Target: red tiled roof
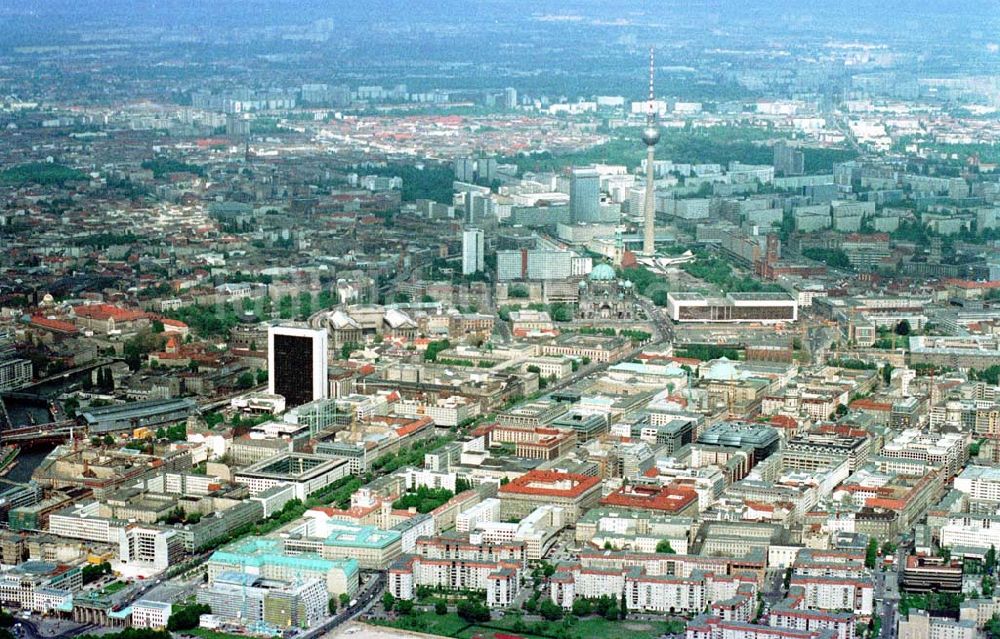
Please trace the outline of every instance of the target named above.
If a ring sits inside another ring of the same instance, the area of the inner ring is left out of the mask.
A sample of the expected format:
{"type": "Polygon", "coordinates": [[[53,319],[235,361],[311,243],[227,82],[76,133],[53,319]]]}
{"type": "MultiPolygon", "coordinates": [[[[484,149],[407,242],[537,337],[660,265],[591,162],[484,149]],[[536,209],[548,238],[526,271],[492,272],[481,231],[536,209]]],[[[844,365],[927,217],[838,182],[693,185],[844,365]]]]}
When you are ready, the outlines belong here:
{"type": "Polygon", "coordinates": [[[690,488],[674,485],[668,485],[661,487],[633,486],[625,486],[601,499],[600,504],[607,506],[616,506],[647,509],[665,512],[678,512],[682,511],[698,499],[697,492],[690,488]]]}
{"type": "Polygon", "coordinates": [[[105,320],[112,319],[115,321],[133,321],[149,317],[145,312],[119,308],[115,306],[107,304],[97,304],[95,305],[83,305],[74,307],[74,312],[77,316],[97,320],[105,320]]]}
{"type": "Polygon", "coordinates": [[[948,285],[964,289],[989,289],[1000,288],[1000,281],[993,281],[985,282],[969,280],[953,279],[948,279],[944,281],[948,285]]]}
{"type": "Polygon", "coordinates": [[[849,233],[844,238],[844,240],[852,242],[888,242],[890,238],[889,233],[873,233],[869,234],[849,233]]]}
{"type": "Polygon", "coordinates": [[[398,436],[403,437],[414,433],[428,426],[433,424],[433,420],[429,417],[424,417],[416,419],[394,430],[398,436]]]}
{"type": "Polygon", "coordinates": [[[882,402],[878,402],[868,399],[859,399],[850,403],[849,407],[852,409],[861,410],[866,410],[887,412],[891,411],[892,406],[890,403],[882,402]]]}
{"type": "Polygon", "coordinates": [[[600,478],[572,473],[562,473],[554,471],[532,470],[504,485],[499,488],[499,493],[558,497],[565,498],[575,498],[600,484],[600,478]],[[558,486],[567,481],[572,485],[566,488],[558,486]]]}
{"type": "Polygon", "coordinates": [[[74,334],[78,332],[78,328],[70,322],[59,320],[51,319],[41,316],[36,316],[31,317],[30,324],[33,326],[59,333],[74,334]]]}
{"type": "Polygon", "coordinates": [[[783,415],[775,415],[770,418],[769,422],[773,425],[783,428],[791,429],[795,429],[799,426],[797,420],[789,416],[783,415]]]}

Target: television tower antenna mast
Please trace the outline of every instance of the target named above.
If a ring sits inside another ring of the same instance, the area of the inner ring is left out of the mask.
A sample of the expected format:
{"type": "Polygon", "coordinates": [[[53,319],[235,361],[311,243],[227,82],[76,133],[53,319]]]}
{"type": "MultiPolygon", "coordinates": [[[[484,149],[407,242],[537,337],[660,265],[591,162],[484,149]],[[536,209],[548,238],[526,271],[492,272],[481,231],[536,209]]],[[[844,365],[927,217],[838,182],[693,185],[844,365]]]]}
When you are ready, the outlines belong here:
{"type": "Polygon", "coordinates": [[[656,122],[654,80],[654,49],[650,46],[649,55],[649,97],[647,105],[647,111],[646,126],[642,133],[642,141],[647,146],[646,165],[646,189],[644,203],[644,220],[643,253],[648,256],[655,256],[655,179],[654,164],[655,156],[654,149],[660,138],[660,132],[656,122]]]}

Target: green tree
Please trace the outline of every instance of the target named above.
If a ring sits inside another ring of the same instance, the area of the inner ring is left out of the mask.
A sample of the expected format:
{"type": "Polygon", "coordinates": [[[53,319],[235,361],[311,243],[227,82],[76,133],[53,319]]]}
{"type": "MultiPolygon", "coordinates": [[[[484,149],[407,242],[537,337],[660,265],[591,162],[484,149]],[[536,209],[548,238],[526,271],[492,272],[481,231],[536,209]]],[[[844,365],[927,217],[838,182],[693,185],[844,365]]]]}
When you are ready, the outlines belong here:
{"type": "Polygon", "coordinates": [[[447,604],[443,601],[438,600],[435,604],[434,609],[436,614],[440,616],[446,615],[448,611],[447,604]]]}
{"type": "Polygon", "coordinates": [[[490,621],[491,617],[489,609],[483,603],[467,599],[463,599],[457,604],[456,611],[459,617],[471,623],[490,621]]]}
{"type": "Polygon", "coordinates": [[[1000,616],[994,615],[986,625],[985,629],[987,636],[991,639],[1000,639],[1000,616]]]}
{"type": "Polygon", "coordinates": [[[81,571],[81,576],[84,584],[88,584],[100,578],[100,577],[111,573],[111,565],[107,562],[103,562],[99,564],[89,564],[84,566],[81,571]]]}
{"type": "Polygon", "coordinates": [[[299,296],[299,315],[302,320],[306,319],[313,313],[312,304],[312,295],[308,292],[302,292],[299,296]]]}
{"type": "Polygon", "coordinates": [[[399,600],[396,605],[396,609],[399,614],[404,615],[409,615],[413,613],[414,609],[414,603],[410,600],[399,600]]]}
{"type": "Polygon", "coordinates": [[[987,573],[992,574],[997,564],[997,553],[995,545],[991,545],[984,558],[984,567],[987,573]]]}
{"type": "Polygon", "coordinates": [[[425,361],[436,361],[439,353],[450,348],[451,344],[447,339],[430,342],[427,346],[424,356],[425,361]]]}
{"type": "Polygon", "coordinates": [[[892,373],[894,368],[891,363],[887,363],[883,366],[882,373],[882,380],[885,385],[891,384],[892,373]]]}
{"type": "Polygon", "coordinates": [[[573,320],[573,312],[570,306],[564,303],[559,302],[551,305],[550,307],[551,319],[557,322],[569,322],[573,320]]]}
{"type": "Polygon", "coordinates": [[[614,621],[619,619],[619,608],[617,603],[613,603],[608,606],[604,613],[604,618],[610,621],[614,621]]]}
{"type": "Polygon", "coordinates": [[[350,595],[346,593],[339,593],[338,597],[341,608],[346,608],[350,601],[350,595]]]}
{"type": "Polygon", "coordinates": [[[392,504],[394,509],[405,510],[411,508],[416,508],[418,513],[429,513],[448,501],[453,495],[452,491],[445,488],[439,488],[435,489],[424,486],[420,486],[415,490],[404,494],[392,504]]]}
{"type": "Polygon", "coordinates": [[[911,332],[911,326],[907,319],[903,319],[896,325],[895,330],[895,334],[902,336],[908,336],[911,332]]]}
{"type": "Polygon", "coordinates": [[[805,248],[801,251],[803,255],[811,259],[823,262],[834,268],[847,269],[851,268],[851,263],[846,253],[840,249],[817,248],[805,248]]]}
{"type": "Polygon", "coordinates": [[[186,606],[175,607],[167,622],[167,630],[174,632],[176,631],[189,630],[198,627],[199,623],[199,619],[202,614],[211,614],[211,610],[210,606],[203,604],[191,604],[186,606]]]}
{"type": "Polygon", "coordinates": [[[249,372],[243,372],[238,378],[236,384],[238,389],[249,389],[253,387],[255,382],[255,377],[253,373],[249,372]]]}
{"type": "Polygon", "coordinates": [[[878,542],[876,538],[872,537],[869,541],[866,549],[865,566],[870,569],[874,569],[877,565],[878,553],[878,542]]]}
{"type": "Polygon", "coordinates": [[[140,368],[145,358],[149,353],[162,350],[165,343],[165,338],[161,335],[148,331],[138,334],[128,339],[124,345],[124,357],[131,370],[135,371],[140,368]]]}
{"type": "Polygon", "coordinates": [[[294,302],[292,297],[290,294],[286,294],[279,299],[279,319],[292,319],[293,313],[293,306],[294,302]]]}
{"type": "Polygon", "coordinates": [[[539,605],[539,614],[545,619],[549,621],[556,621],[562,618],[564,613],[562,608],[556,604],[549,598],[544,598],[539,605]]]}
{"type": "Polygon", "coordinates": [[[513,285],[508,290],[508,296],[512,298],[523,299],[529,297],[529,292],[527,288],[522,285],[513,285]]]}
{"type": "Polygon", "coordinates": [[[209,412],[211,413],[206,413],[203,417],[207,425],[212,428],[218,425],[223,422],[225,418],[222,414],[215,412],[209,412]]]}
{"type": "Polygon", "coordinates": [[[353,351],[358,349],[359,345],[355,343],[351,342],[347,342],[342,345],[340,354],[342,359],[348,360],[353,351]]]}
{"type": "Polygon", "coordinates": [[[386,612],[391,611],[394,605],[396,600],[390,591],[386,591],[382,597],[382,605],[386,612]]]}
{"type": "Polygon", "coordinates": [[[590,615],[592,611],[592,604],[588,599],[580,597],[575,599],[572,606],[572,612],[575,616],[584,617],[590,615]]]}
{"type": "Polygon", "coordinates": [[[676,554],[670,543],[669,539],[661,539],[657,544],[656,549],[656,553],[676,554]]]}

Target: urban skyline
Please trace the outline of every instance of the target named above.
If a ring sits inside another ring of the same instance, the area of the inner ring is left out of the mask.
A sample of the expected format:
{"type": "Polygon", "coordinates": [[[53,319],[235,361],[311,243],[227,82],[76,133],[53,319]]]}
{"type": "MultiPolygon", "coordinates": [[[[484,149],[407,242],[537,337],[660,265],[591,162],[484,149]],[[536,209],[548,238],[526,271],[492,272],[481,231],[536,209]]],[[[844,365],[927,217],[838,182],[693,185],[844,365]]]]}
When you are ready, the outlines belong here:
{"type": "Polygon", "coordinates": [[[641,639],[1000,639],[1000,596],[996,591],[1000,494],[1000,7],[982,0],[877,2],[572,0],[441,2],[6,0],[0,11],[0,639],[309,639],[439,637],[453,639],[600,639],[618,633],[641,639]]]}

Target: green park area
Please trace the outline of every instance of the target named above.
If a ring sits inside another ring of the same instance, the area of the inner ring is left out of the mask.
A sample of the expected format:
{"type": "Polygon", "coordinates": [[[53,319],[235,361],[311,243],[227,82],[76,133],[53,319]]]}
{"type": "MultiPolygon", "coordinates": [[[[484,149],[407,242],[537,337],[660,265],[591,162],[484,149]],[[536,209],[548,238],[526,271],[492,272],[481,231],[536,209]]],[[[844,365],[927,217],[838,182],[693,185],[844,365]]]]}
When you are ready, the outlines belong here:
{"type": "Polygon", "coordinates": [[[508,614],[501,618],[488,621],[469,622],[451,611],[443,615],[415,610],[390,621],[377,621],[375,624],[460,639],[472,639],[476,637],[491,639],[497,634],[514,634],[525,639],[603,639],[624,633],[631,639],[655,639],[665,634],[683,632],[685,623],[678,621],[611,621],[599,616],[582,617],[569,616],[559,620],[527,620],[519,613],[508,614]]]}

